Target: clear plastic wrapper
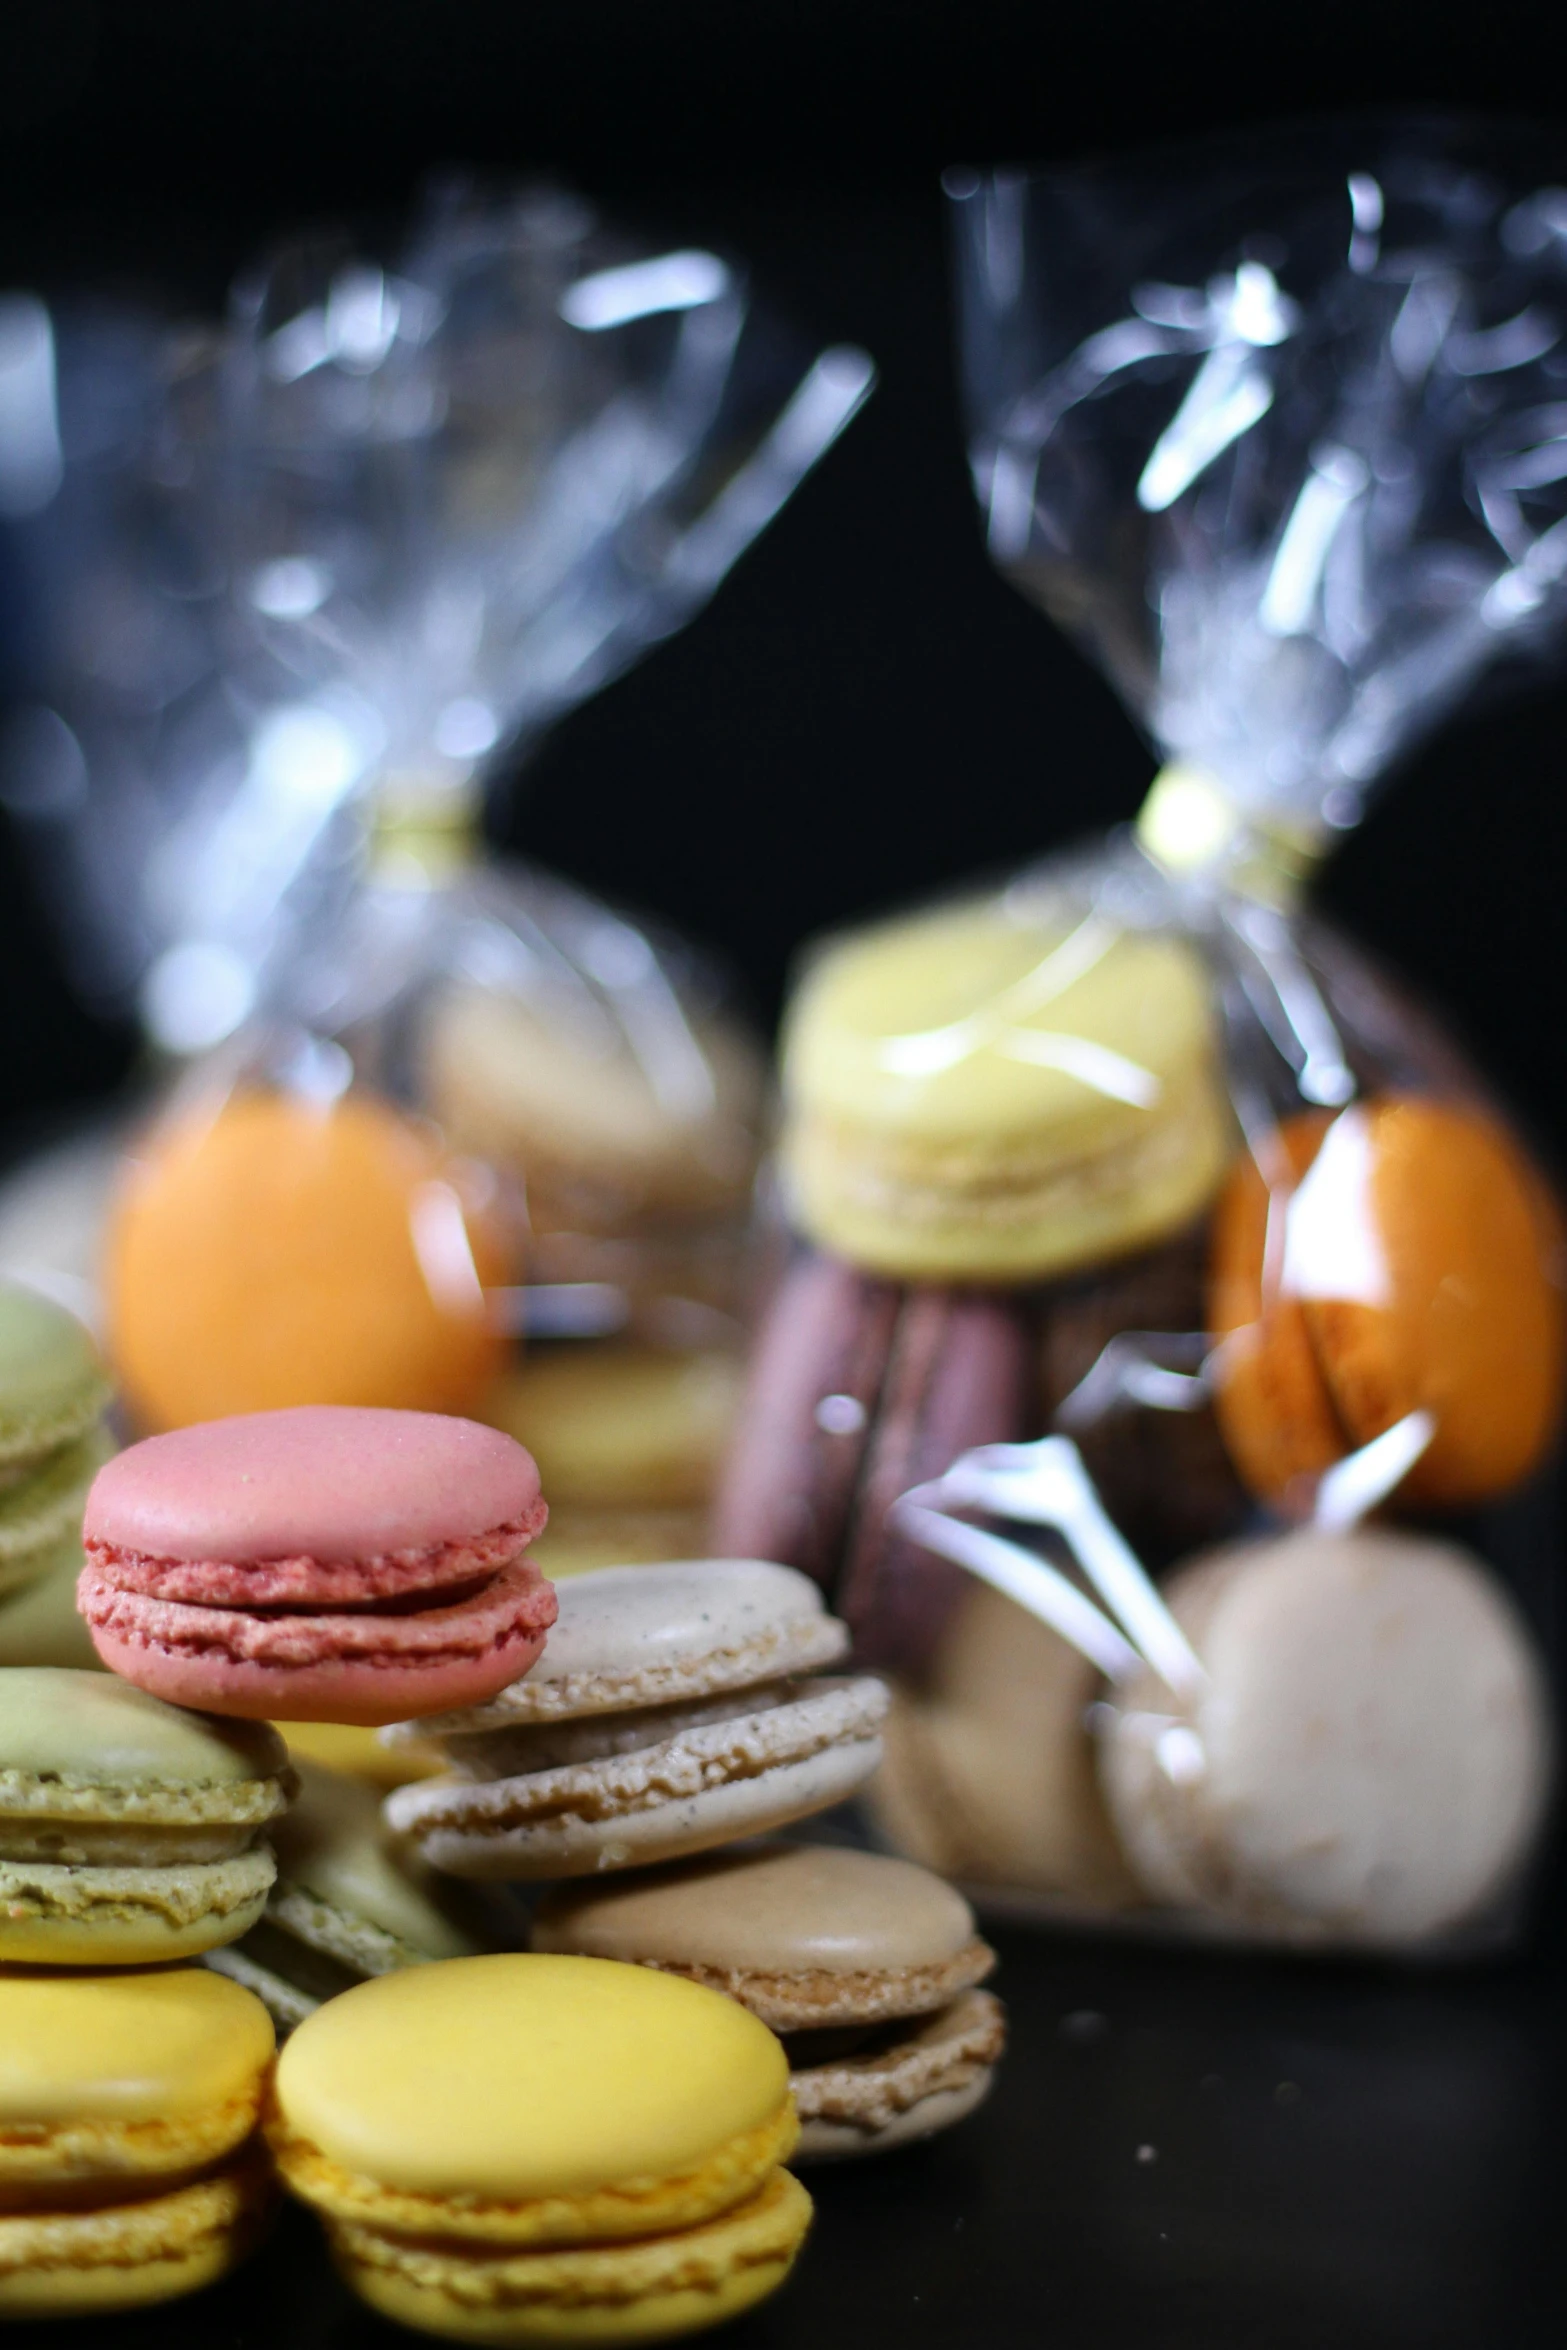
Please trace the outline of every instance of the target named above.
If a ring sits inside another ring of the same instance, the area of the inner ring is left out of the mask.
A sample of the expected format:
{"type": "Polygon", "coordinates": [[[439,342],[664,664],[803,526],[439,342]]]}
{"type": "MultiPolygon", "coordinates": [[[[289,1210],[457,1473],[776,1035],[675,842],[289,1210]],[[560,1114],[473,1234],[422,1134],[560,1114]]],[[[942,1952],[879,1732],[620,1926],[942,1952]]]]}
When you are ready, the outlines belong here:
{"type": "Polygon", "coordinates": [[[137,1142],[108,1220],[106,1333],[134,1418],[146,1426],[313,1397],[513,1412],[504,1377],[514,1339],[602,1337],[682,1356],[731,1343],[766,1074],[745,1024],[694,951],[543,873],[483,857],[477,839],[485,778],[697,608],[855,412],[872,378],[860,352],[813,353],[761,310],[738,267],[710,252],[636,250],[567,196],[438,191],[394,260],[373,261],[333,237],[308,241],[240,280],[221,326],[173,330],[147,318],[9,305],[14,452],[3,549],[21,627],[10,650],[31,695],[8,739],[4,790],[33,845],[83,994],[112,1009],[135,1005],[155,1049],[184,1063],[165,1108],[137,1142]]]}
{"type": "Polygon", "coordinates": [[[1556,649],[1567,605],[1567,210],[1505,144],[1398,124],[1210,148],[1060,174],[952,177],[974,476],[993,558],[1107,669],[1165,760],[1136,827],[969,896],[827,944],[806,965],[785,1026],[781,1195],[809,1250],[785,1272],[763,1327],[717,1513],[718,1540],[810,1563],[901,1688],[872,1811],[889,1839],[1010,1907],[1311,1946],[1462,1949],[1506,1927],[1542,1821],[1554,1733],[1536,1638],[1556,1545],[1543,1472],[1557,1437],[1567,1346],[1560,1211],[1524,1143],[1433,1019],[1304,908],[1304,881],[1403,751],[1488,672],[1556,649]]]}

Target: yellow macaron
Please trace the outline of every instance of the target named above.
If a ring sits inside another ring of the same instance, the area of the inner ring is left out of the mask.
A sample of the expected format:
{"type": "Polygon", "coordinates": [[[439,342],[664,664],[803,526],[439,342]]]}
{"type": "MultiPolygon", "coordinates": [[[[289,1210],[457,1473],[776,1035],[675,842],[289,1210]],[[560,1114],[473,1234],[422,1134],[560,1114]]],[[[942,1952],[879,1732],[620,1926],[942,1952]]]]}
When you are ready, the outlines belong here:
{"type": "Polygon", "coordinates": [[[0,2320],[129,2308],[196,2290],[225,2273],[253,2243],[267,2201],[266,2168],[251,2142],[274,2044],[271,2019],[252,1995],[198,1967],[100,1973],[0,1973],[0,2320]]]}
{"type": "Polygon", "coordinates": [[[1017,892],[903,919],[838,941],[817,959],[794,1000],[785,1029],[783,1171],[791,1205],[804,1230],[822,1246],[871,1272],[912,1280],[1011,1282],[1044,1278],[1153,1244],[1196,1215],[1216,1188],[1230,1149],[1230,1119],[1218,1074],[1216,1025],[1201,957],[1183,939],[1121,929],[1101,915],[1017,892]]]}
{"type": "Polygon", "coordinates": [[[810,2201],[779,2169],[798,2135],[782,2044],[745,2009],[700,1985],[598,1958],[505,1954],[443,1962],[370,1981],[322,2007],[290,2039],[278,2067],[267,2132],[286,2183],[323,2213],[344,2275],[382,2313],[450,2338],[510,2342],[639,2342],[719,2322],[762,2298],[782,2281],[809,2223],[810,2201]]]}

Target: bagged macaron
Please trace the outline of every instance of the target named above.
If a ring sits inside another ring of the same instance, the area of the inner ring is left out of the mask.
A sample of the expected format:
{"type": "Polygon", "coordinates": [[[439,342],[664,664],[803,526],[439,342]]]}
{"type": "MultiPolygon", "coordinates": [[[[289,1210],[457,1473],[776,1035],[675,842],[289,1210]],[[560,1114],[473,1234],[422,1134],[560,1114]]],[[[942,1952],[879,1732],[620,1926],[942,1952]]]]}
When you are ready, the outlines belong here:
{"type": "Polygon", "coordinates": [[[80,1603],[103,1662],[151,1693],[232,1715],[373,1725],[492,1696],[536,1660],[556,1610],[553,1591],[523,1554],[548,1517],[532,1458],[501,1431],[442,1415],[338,1406],[309,1406],[204,1423],[148,1439],[121,1454],[98,1475],[89,1498],[80,1603]]]}
{"type": "Polygon", "coordinates": [[[786,2057],[776,2038],[738,2003],[693,1983],[589,1957],[499,1955],[404,1971],[346,1993],[306,2020],[280,2057],[266,2131],[286,2185],[323,2215],[336,2262],[348,2282],[380,2315],[450,2339],[520,2344],[588,2340],[611,2345],[672,2337],[718,2324],[767,2298],[784,2280],[811,2221],[807,2194],[781,2167],[797,2140],[786,2057]]]}
{"type": "Polygon", "coordinates": [[[842,1803],[866,1783],[881,1759],[887,1691],[876,1678],[823,1673],[846,1653],[849,1637],[807,1577],[766,1561],[713,1559],[583,1573],[560,1586],[558,1616],[541,1664],[483,1705],[413,1724],[412,1734],[441,1742],[453,1775],[400,1788],[386,1799],[387,1819],[441,1870],[482,1879],[569,1877],[647,1865],[775,1829],[842,1803]]]}
{"type": "Polygon", "coordinates": [[[0,2321],[104,2316],[170,2300],[210,2285],[233,2268],[259,2240],[275,2193],[269,2165],[254,2135],[273,2054],[272,2024],[257,1999],[200,1968],[154,1968],[112,1973],[0,1970],[0,2321]]]}
{"type": "Polygon", "coordinates": [[[285,1812],[297,1785],[282,1742],[266,1724],[230,1722],[176,1708],[110,1675],[51,1668],[0,1668],[0,1962],[58,1966],[137,1966],[188,1958],[239,1938],[259,1920],[276,1872],[267,1832],[285,1812]]]}
{"type": "Polygon", "coordinates": [[[802,2124],[796,2163],[879,2153],[932,2136],[966,2118],[990,2092],[1006,2029],[999,2000],[978,1988],[996,1963],[963,1898],[926,1871],[884,1856],[829,1846],[763,1844],[601,1882],[574,1882],[547,1894],[533,1914],[533,1948],[629,1961],[705,1984],[736,1999],[783,2036],[791,2067],[791,2093],[802,2124]]]}

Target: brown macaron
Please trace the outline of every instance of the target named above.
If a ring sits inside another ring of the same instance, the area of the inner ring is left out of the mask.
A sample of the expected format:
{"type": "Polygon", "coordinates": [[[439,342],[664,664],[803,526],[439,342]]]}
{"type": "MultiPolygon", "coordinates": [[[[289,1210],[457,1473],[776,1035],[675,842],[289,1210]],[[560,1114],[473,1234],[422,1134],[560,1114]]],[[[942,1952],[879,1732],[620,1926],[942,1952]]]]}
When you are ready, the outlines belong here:
{"type": "Polygon", "coordinates": [[[618,1959],[676,1973],[734,1997],[785,2038],[802,2134],[797,2159],[820,2160],[883,2151],[933,2134],[966,2116],[986,2095],[1005,2041],[1001,2003],[976,1988],[996,1963],[961,1895],[912,1863],[842,1848],[771,1843],[600,1883],[561,1886],[546,1897],[534,1916],[534,1949],[618,1959]]]}
{"type": "Polygon", "coordinates": [[[1417,1409],[1434,1415],[1433,1440],[1398,1490],[1400,1503],[1463,1507],[1508,1490],[1539,1464],[1560,1416],[1567,1350],[1560,1215],[1544,1182],[1504,1127],[1486,1111],[1458,1101],[1387,1094],[1335,1114],[1311,1111],[1284,1121],[1261,1149],[1238,1161],[1215,1211],[1208,1325],[1218,1343],[1216,1412],[1240,1475],[1257,1496],[1287,1506],[1306,1503],[1322,1472],[1417,1409]]]}
{"type": "Polygon", "coordinates": [[[1026,1434],[1035,1375],[1030,1324],[1018,1300],[980,1291],[898,1287],[866,1276],[829,1257],[803,1253],[789,1266],[772,1298],[755,1346],[735,1440],[719,1482],[710,1546],[723,1555],[770,1558],[799,1567],[823,1587],[854,1634],[857,1661],[916,1675],[925,1670],[968,1583],[961,1570],[906,1541],[888,1527],[887,1510],[903,1491],[943,1473],[958,1454],[981,1443],[1015,1440],[1026,1434]]]}

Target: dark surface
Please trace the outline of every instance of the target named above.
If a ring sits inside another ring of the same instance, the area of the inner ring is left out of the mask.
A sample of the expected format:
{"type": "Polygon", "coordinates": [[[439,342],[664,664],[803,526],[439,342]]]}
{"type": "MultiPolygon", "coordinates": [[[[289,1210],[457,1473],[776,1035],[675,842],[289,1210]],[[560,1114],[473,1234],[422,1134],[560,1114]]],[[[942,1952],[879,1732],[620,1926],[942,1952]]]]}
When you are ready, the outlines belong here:
{"type": "MultiPolygon", "coordinates": [[[[1558,2310],[1555,2150],[1567,2081],[1567,2041],[1559,2002],[1530,1976],[1408,1975],[1145,1954],[999,1935],[1013,2040],[989,2105],[949,2137],[880,2161],[809,2173],[819,2217],[794,2279],[775,2303],[717,2337],[734,2350],[1035,2349],[1047,2343],[1065,2350],[1477,2350],[1549,2342],[1558,2310]]],[[[101,2335],[130,2350],[387,2350],[415,2339],[363,2312],[332,2275],[312,2219],[290,2211],[272,2243],[230,2284],[183,2304],[108,2325],[24,2329],[29,2349],[101,2335]]]]}

